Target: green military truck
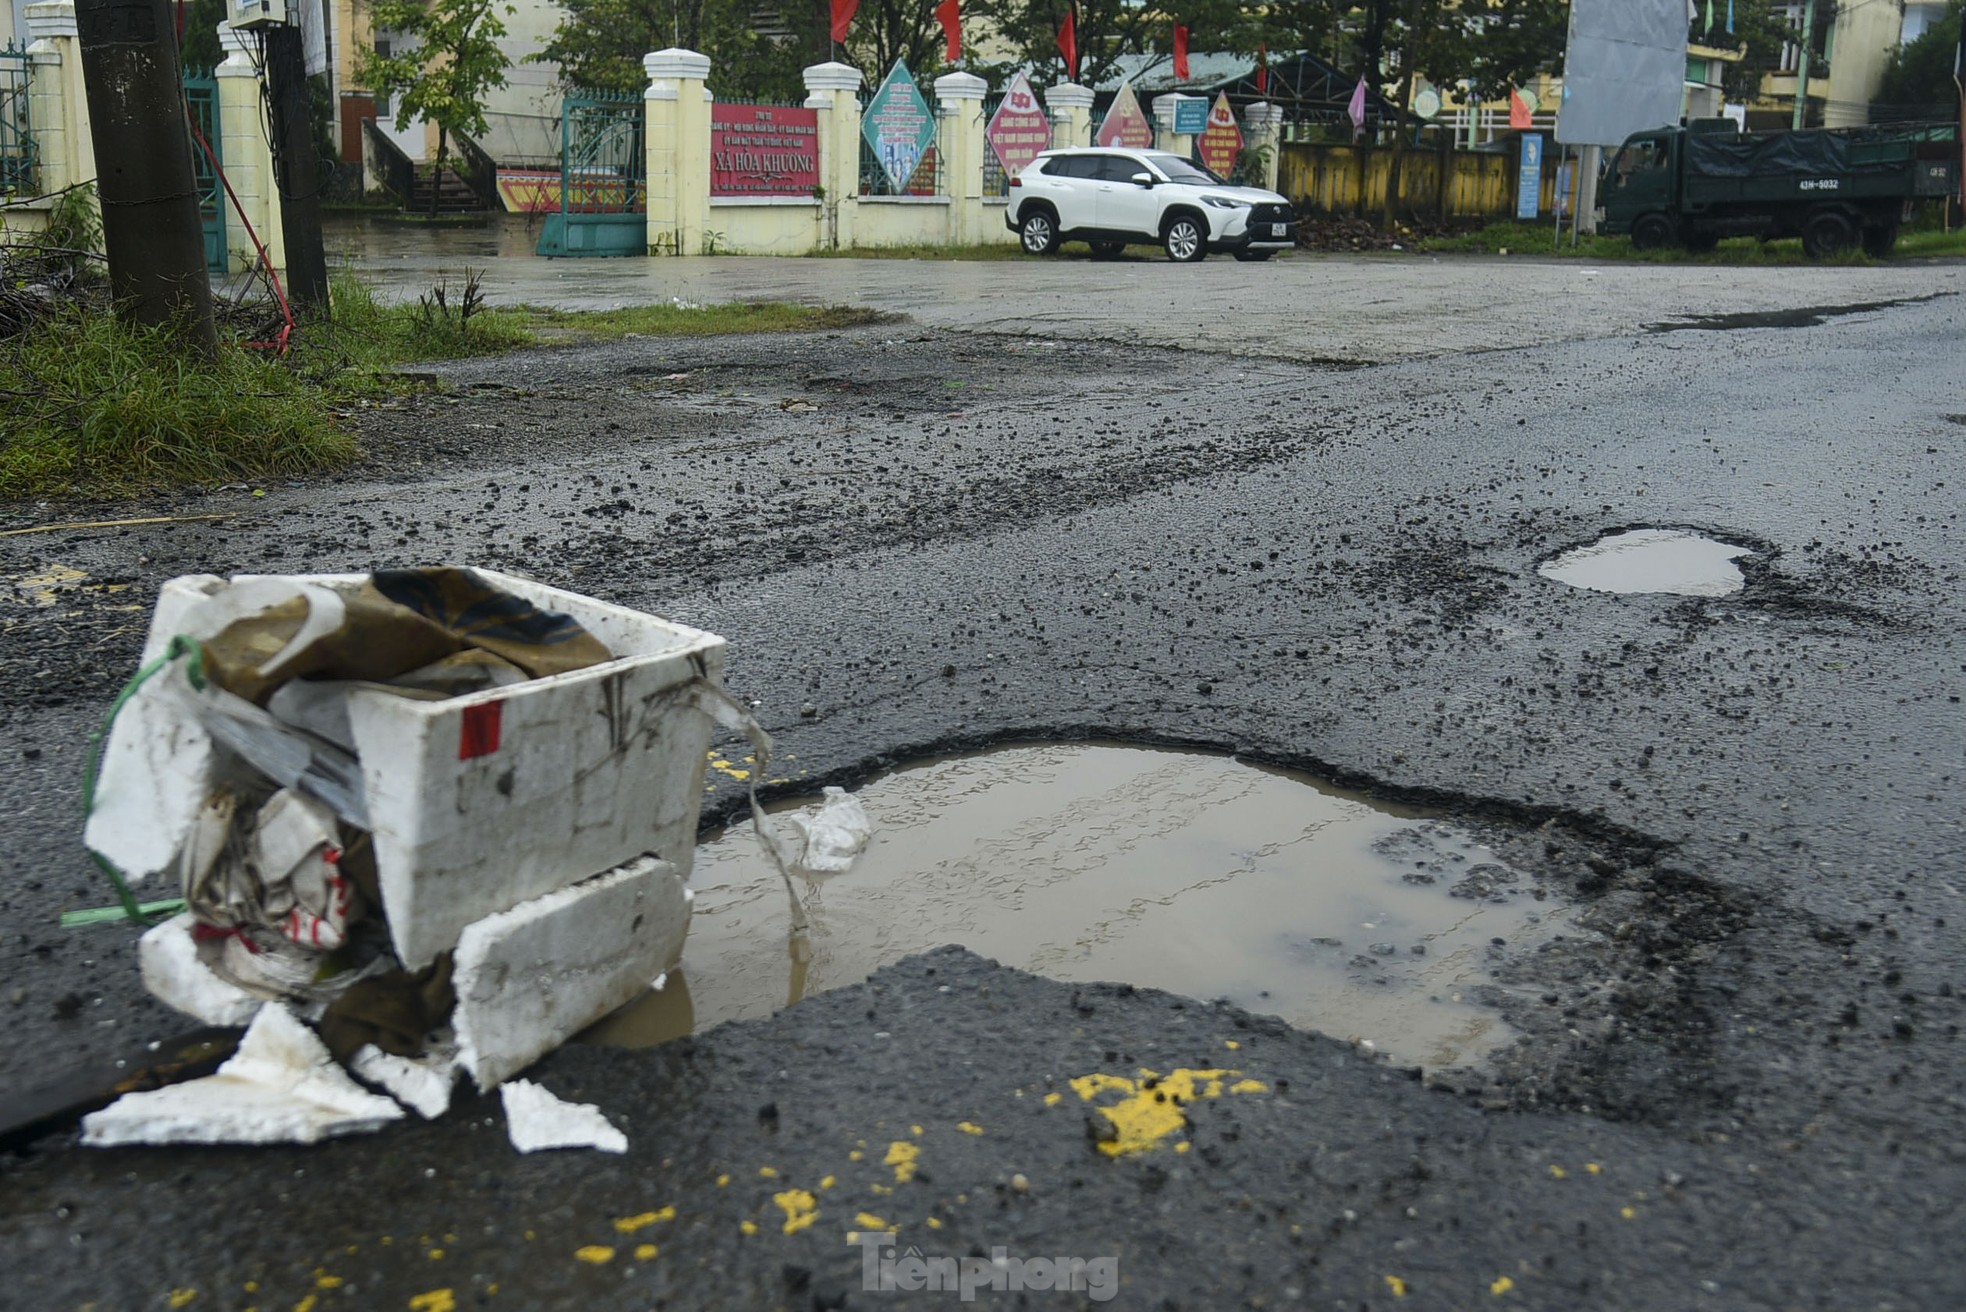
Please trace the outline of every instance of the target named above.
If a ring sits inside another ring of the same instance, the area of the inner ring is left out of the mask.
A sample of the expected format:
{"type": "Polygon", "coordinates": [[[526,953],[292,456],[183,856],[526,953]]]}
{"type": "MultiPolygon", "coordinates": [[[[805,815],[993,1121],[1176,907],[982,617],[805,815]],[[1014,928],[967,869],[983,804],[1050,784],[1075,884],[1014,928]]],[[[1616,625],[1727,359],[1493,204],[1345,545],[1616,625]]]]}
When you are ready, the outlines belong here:
{"type": "Polygon", "coordinates": [[[1916,200],[1956,192],[1957,130],[1951,125],[1916,125],[1740,134],[1732,120],[1718,119],[1636,133],[1610,158],[1600,185],[1599,232],[1628,235],[1640,250],[1680,244],[1695,252],[1710,250],[1725,236],[1800,237],[1810,258],[1825,258],[1860,241],[1868,254],[1883,257],[1895,244],[1906,209],[1916,200]]]}

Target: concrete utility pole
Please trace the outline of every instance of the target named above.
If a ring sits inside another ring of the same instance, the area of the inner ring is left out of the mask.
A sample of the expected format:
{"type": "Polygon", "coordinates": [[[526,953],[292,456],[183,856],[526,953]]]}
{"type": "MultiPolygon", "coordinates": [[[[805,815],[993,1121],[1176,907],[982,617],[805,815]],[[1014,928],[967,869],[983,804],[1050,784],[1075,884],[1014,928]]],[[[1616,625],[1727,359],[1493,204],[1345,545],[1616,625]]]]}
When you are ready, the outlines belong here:
{"type": "Polygon", "coordinates": [[[168,0],[75,0],[76,19],[98,174],[97,183],[112,290],[122,316],[136,325],[172,327],[208,361],[216,361],[218,351],[204,241],[181,78],[168,0]]]}
{"type": "Polygon", "coordinates": [[[313,133],[301,30],[293,25],[277,24],[264,28],[264,49],[276,149],[276,174],[280,199],[290,300],[297,311],[325,314],[330,301],[319,205],[319,165],[313,133]]]}
{"type": "Polygon", "coordinates": [[[1815,0],[1803,0],[1803,18],[1792,124],[1792,130],[1801,130],[1805,125],[1808,80],[1811,59],[1815,0]]]}

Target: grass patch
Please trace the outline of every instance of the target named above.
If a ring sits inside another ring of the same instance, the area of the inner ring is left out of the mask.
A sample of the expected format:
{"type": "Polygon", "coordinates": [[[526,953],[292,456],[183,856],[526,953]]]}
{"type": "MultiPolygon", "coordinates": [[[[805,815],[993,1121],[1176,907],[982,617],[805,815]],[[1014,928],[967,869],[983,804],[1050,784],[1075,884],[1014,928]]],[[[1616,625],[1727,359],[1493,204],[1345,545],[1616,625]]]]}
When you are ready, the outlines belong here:
{"type": "Polygon", "coordinates": [[[259,353],[227,346],[215,367],[194,361],[165,331],[130,329],[107,315],[67,306],[13,338],[0,353],[0,387],[8,396],[8,412],[0,427],[0,497],[72,494],[127,494],[167,485],[220,482],[305,472],[344,463],[356,453],[356,442],[332,423],[318,389],[284,365],[259,353]]]}
{"type": "Polygon", "coordinates": [[[1935,224],[1930,226],[1908,227],[1901,232],[1898,244],[1893,253],[1894,257],[1911,257],[1938,258],[1966,256],[1966,227],[1955,226],[1949,233],[1935,224]]]}
{"type": "Polygon", "coordinates": [[[672,303],[597,311],[566,311],[543,307],[523,307],[511,313],[530,333],[559,340],[606,341],[632,336],[702,336],[844,329],[892,322],[899,316],[876,310],[844,306],[814,307],[772,302],[744,302],[705,306],[672,303]]]}
{"type": "Polygon", "coordinates": [[[594,312],[488,307],[471,278],[448,280],[412,302],[384,304],[356,277],[335,276],[331,322],[300,325],[286,358],[228,342],[215,368],[196,363],[162,331],[132,329],[84,298],[28,323],[0,343],[0,499],[73,495],[124,496],[178,486],[257,480],[331,470],[359,454],[356,439],[337,425],[334,414],[356,398],[384,396],[429,385],[400,372],[409,363],[495,354],[548,341],[607,341],[633,336],[696,336],[840,329],[891,321],[895,316],[872,310],[762,303],[703,306],[667,304],[594,312]]]}
{"type": "MultiPolygon", "coordinates": [[[[1827,260],[1812,260],[1804,253],[1799,237],[1765,242],[1749,237],[1722,240],[1713,251],[1696,254],[1678,247],[1639,251],[1624,237],[1584,235],[1573,247],[1567,225],[1558,243],[1553,220],[1545,223],[1498,222],[1467,234],[1416,239],[1412,248],[1427,253],[1502,253],[1584,259],[1596,262],[1738,266],[1824,265],[1831,266],[1869,265],[1890,262],[1874,260],[1855,246],[1827,260]]],[[[1947,234],[1934,229],[1907,226],[1890,258],[1966,256],[1966,229],[1947,234]]]]}

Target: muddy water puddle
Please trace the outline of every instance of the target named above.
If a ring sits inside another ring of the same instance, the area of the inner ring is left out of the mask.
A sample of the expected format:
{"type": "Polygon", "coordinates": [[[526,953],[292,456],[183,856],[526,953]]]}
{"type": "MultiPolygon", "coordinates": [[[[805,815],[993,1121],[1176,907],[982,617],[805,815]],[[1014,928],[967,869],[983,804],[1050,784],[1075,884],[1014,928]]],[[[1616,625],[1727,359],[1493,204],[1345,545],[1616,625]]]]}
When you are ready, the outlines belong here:
{"type": "Polygon", "coordinates": [[[1568,912],[1466,832],[1419,812],[1387,807],[1292,774],[1207,755],[1085,744],[1013,748],[934,761],[875,778],[856,792],[874,825],[873,840],[847,873],[799,882],[811,922],[811,957],[802,970],[787,958],[784,888],[745,823],[699,844],[691,884],[697,900],[682,967],[665,986],[603,1021],[585,1037],[626,1046],[650,1046],[727,1020],[765,1016],[799,997],[859,982],[887,963],[948,943],[1057,980],[1124,982],[1234,1003],[1336,1037],[1367,1040],[1397,1061],[1437,1068],[1470,1062],[1514,1037],[1499,1015],[1473,997],[1496,987],[1488,971],[1503,949],[1519,950],[1563,930],[1568,912]]]}
{"type": "Polygon", "coordinates": [[[1754,554],[1751,548],[1722,541],[1685,529],[1637,529],[1610,534],[1559,555],[1538,567],[1540,575],[1575,587],[1610,593],[1661,593],[1717,598],[1740,591],[1746,581],[1735,559],[1754,554]]]}

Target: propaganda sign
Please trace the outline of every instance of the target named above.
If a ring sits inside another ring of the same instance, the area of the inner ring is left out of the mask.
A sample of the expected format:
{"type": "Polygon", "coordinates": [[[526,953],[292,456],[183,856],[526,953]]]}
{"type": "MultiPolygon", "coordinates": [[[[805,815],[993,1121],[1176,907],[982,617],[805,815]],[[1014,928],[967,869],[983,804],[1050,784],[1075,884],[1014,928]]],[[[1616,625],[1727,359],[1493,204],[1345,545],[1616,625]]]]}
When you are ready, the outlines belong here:
{"type": "Polygon", "coordinates": [[[1155,144],[1153,131],[1129,83],[1124,83],[1101,123],[1095,136],[1095,144],[1104,147],[1116,146],[1141,149],[1150,148],[1155,144]]]}
{"type": "Polygon", "coordinates": [[[987,137],[1008,178],[1017,178],[1036,156],[1051,145],[1051,128],[1049,120],[1024,74],[1018,72],[987,127],[987,137]]]}
{"type": "Polygon", "coordinates": [[[1543,145],[1543,136],[1539,133],[1524,133],[1520,140],[1520,158],[1519,162],[1517,216],[1522,219],[1535,219],[1539,214],[1543,145]]]}
{"type": "Polygon", "coordinates": [[[867,106],[863,122],[863,136],[868,142],[895,192],[904,192],[936,134],[934,118],[905,62],[898,60],[867,106]]]}
{"type": "Polygon", "coordinates": [[[1200,136],[1199,147],[1202,163],[1206,168],[1225,178],[1232,176],[1245,140],[1225,92],[1220,95],[1208,113],[1206,125],[1200,136]]]}
{"type": "Polygon", "coordinates": [[[818,111],[810,108],[718,103],[711,108],[711,194],[715,196],[779,196],[812,197],[818,184],[818,111]]]}

